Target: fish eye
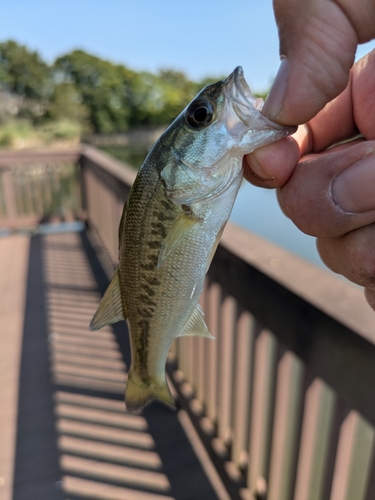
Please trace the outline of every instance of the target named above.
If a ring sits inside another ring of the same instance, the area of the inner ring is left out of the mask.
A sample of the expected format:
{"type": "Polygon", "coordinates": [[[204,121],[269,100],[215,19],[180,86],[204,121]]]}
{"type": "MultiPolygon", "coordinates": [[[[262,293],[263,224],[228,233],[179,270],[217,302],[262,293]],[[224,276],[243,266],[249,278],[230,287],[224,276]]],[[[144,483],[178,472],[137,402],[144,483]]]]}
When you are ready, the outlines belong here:
{"type": "Polygon", "coordinates": [[[192,127],[196,129],[200,129],[204,128],[210,124],[213,120],[214,114],[214,109],[212,103],[209,101],[204,100],[200,100],[192,103],[189,107],[186,112],[186,120],[188,124],[192,127]]]}

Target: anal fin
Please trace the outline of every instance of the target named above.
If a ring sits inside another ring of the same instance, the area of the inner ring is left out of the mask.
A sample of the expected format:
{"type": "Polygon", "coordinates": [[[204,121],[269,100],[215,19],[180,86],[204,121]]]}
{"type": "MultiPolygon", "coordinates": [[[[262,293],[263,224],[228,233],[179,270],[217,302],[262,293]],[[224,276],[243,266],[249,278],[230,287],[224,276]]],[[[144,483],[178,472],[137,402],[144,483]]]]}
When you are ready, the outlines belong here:
{"type": "Polygon", "coordinates": [[[90,324],[90,330],[97,330],[106,325],[114,323],[125,319],[125,315],[123,309],[121,297],[120,285],[118,269],[117,269],[114,274],[112,279],[106,291],[90,324]]]}
{"type": "Polygon", "coordinates": [[[199,304],[198,304],[194,310],[190,317],[186,323],[183,329],[177,337],[186,336],[199,336],[214,339],[214,338],[210,333],[206,324],[203,318],[203,312],[199,304]]]}

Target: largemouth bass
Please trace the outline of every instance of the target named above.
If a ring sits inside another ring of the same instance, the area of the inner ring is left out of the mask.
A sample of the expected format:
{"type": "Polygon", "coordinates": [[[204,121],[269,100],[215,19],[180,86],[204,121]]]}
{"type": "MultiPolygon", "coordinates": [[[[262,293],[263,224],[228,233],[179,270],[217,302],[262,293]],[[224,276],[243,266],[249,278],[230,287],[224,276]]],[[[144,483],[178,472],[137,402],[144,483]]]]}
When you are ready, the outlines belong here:
{"type": "Polygon", "coordinates": [[[260,112],[262,101],[254,98],[244,78],[241,66],[236,68],[226,79],[204,88],[162,135],[152,148],[138,174],[125,205],[119,229],[119,265],[90,325],[93,330],[126,318],[130,329],[132,358],[125,395],[127,410],[138,410],[155,398],[174,408],[174,402],[166,381],[165,370],[166,358],[172,341],[176,336],[191,335],[211,337],[204,320],[198,301],[203,289],[204,279],[233,206],[242,178],[242,161],[243,155],[292,133],[296,128],[281,126],[266,119],[260,112]]]}

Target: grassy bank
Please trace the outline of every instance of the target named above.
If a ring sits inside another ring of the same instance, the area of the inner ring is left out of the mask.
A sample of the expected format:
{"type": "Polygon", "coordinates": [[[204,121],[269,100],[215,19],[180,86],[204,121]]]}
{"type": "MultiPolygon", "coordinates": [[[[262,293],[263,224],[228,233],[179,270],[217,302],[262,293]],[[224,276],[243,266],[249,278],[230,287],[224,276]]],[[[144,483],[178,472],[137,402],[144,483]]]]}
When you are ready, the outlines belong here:
{"type": "Polygon", "coordinates": [[[81,132],[81,126],[76,122],[66,119],[61,119],[44,123],[40,125],[34,125],[29,121],[25,119],[8,120],[6,123],[0,124],[0,148],[13,149],[39,148],[50,147],[69,147],[79,143],[81,132]]]}

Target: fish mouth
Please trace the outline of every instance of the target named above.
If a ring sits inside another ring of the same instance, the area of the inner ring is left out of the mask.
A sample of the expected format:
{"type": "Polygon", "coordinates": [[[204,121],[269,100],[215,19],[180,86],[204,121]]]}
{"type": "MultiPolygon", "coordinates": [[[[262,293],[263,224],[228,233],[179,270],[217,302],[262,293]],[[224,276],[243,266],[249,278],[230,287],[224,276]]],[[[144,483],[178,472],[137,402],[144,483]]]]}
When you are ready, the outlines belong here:
{"type": "Polygon", "coordinates": [[[243,69],[241,66],[238,66],[224,81],[225,92],[230,99],[239,105],[255,107],[255,108],[260,110],[262,105],[262,99],[256,99],[253,95],[245,79],[243,69]]]}
{"type": "Polygon", "coordinates": [[[231,101],[233,109],[238,117],[244,125],[253,129],[255,124],[254,122],[258,122],[256,128],[268,129],[283,132],[285,136],[296,131],[296,127],[287,127],[272,121],[260,114],[260,112],[263,106],[263,99],[254,97],[245,79],[243,70],[241,66],[237,66],[234,70],[224,81],[224,95],[231,101]],[[256,121],[254,115],[258,115],[256,121]]]}

